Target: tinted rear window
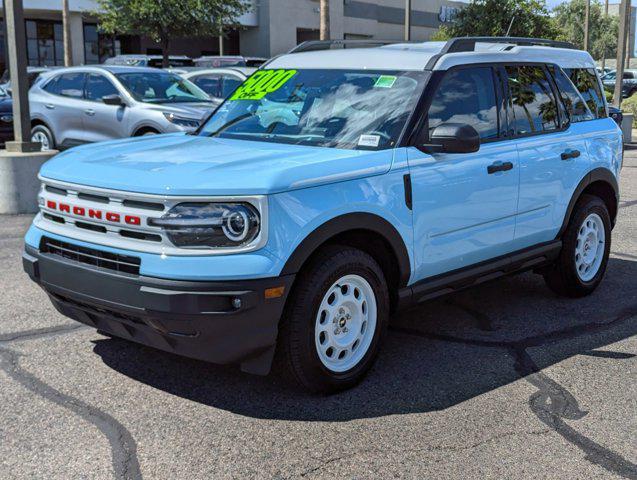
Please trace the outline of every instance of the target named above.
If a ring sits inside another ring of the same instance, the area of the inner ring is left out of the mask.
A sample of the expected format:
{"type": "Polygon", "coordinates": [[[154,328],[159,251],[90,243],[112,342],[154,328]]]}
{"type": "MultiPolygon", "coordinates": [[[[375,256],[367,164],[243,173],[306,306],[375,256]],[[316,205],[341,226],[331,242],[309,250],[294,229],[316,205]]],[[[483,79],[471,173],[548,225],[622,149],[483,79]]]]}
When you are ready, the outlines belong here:
{"type": "Polygon", "coordinates": [[[563,69],[572,82],[577,88],[591,111],[596,118],[604,118],[607,116],[603,94],[594,69],[563,69]]]}

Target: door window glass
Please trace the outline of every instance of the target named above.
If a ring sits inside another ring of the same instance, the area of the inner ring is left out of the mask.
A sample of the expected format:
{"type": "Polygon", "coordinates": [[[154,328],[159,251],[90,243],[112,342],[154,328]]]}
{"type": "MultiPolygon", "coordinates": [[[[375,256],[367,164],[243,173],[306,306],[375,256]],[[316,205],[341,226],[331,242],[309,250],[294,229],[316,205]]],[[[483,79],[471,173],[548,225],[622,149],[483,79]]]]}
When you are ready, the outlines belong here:
{"type": "Polygon", "coordinates": [[[75,72],[71,73],[68,73],[61,75],[47,84],[44,89],[51,93],[67,97],[76,98],[82,98],[83,96],[85,74],[80,72],[75,72]]]}
{"type": "Polygon", "coordinates": [[[532,134],[552,131],[559,128],[559,116],[554,96],[550,84],[543,68],[539,66],[507,66],[508,82],[511,98],[511,106],[513,113],[513,123],[517,134],[532,134]]]}
{"type": "Polygon", "coordinates": [[[464,68],[452,71],[446,74],[442,80],[433,98],[428,114],[428,123],[429,133],[440,124],[447,123],[459,123],[471,125],[478,131],[481,139],[490,139],[498,137],[498,113],[494,82],[491,67],[479,67],[477,68],[464,68]]]}
{"type": "Polygon", "coordinates": [[[90,74],[87,79],[86,88],[86,98],[90,100],[101,101],[103,96],[119,94],[118,90],[115,87],[108,79],[101,75],[94,74],[90,74]]]}
{"type": "Polygon", "coordinates": [[[213,97],[220,97],[221,75],[203,75],[195,77],[193,82],[196,85],[209,95],[213,97]]]}
{"type": "Polygon", "coordinates": [[[560,68],[551,66],[549,70],[553,76],[558,89],[565,110],[569,121],[574,123],[584,121],[591,120],[595,118],[574,85],[566,75],[560,68]]]}

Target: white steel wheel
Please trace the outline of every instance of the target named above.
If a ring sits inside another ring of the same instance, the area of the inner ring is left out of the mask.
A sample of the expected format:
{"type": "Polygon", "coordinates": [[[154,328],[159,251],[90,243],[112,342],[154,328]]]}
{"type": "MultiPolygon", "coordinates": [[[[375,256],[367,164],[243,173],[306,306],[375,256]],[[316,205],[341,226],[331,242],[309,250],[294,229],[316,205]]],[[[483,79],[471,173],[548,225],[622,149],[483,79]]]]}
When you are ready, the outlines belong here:
{"type": "Polygon", "coordinates": [[[47,151],[51,149],[49,138],[43,131],[38,130],[32,133],[31,140],[33,142],[39,142],[41,145],[41,150],[43,151],[47,151]]]}
{"type": "Polygon", "coordinates": [[[604,258],[606,238],[604,225],[603,221],[597,213],[592,213],[585,218],[577,234],[577,241],[575,251],[575,262],[577,275],[583,282],[587,282],[593,279],[599,270],[604,258]]]}
{"type": "Polygon", "coordinates": [[[315,322],[315,346],[321,363],[330,371],[339,373],[348,371],[358,365],[369,349],[375,334],[378,313],[375,295],[371,285],[362,277],[358,275],[346,275],[337,280],[326,292],[319,307],[315,322]]]}

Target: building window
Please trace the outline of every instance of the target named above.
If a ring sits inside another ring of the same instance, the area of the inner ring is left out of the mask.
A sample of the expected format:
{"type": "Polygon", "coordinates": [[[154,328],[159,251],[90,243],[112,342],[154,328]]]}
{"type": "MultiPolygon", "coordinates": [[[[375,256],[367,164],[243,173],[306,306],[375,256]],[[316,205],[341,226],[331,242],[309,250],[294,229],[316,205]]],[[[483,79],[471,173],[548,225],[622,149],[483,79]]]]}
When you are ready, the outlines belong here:
{"type": "Polygon", "coordinates": [[[103,63],[106,59],[121,54],[121,49],[120,40],[113,36],[100,33],[96,24],[84,24],[84,40],[85,64],[92,64],[103,63]]]}
{"type": "Polygon", "coordinates": [[[62,23],[45,20],[26,20],[27,46],[28,64],[32,66],[52,66],[64,64],[63,38],[62,23]]]}

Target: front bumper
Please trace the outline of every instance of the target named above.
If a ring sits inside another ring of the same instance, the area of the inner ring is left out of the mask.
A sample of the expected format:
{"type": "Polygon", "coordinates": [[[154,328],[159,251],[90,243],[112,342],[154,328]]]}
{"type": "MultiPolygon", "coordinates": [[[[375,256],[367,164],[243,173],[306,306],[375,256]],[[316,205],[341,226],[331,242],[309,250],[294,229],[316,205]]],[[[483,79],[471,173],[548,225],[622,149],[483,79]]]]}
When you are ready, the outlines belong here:
{"type": "Polygon", "coordinates": [[[240,364],[243,371],[266,375],[269,371],[278,332],[278,324],[288,294],[294,279],[293,275],[264,279],[208,282],[171,280],[115,272],[87,265],[41,251],[28,245],[23,255],[24,271],[46,291],[57,310],[64,315],[112,335],[181,355],[220,364],[240,364]],[[283,296],[265,299],[265,289],[284,287],[283,296]]]}

